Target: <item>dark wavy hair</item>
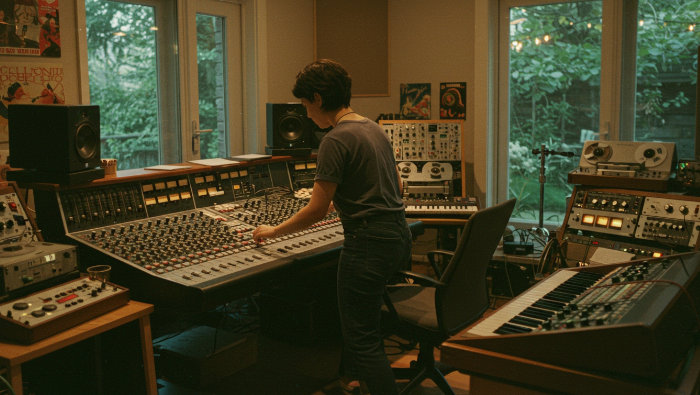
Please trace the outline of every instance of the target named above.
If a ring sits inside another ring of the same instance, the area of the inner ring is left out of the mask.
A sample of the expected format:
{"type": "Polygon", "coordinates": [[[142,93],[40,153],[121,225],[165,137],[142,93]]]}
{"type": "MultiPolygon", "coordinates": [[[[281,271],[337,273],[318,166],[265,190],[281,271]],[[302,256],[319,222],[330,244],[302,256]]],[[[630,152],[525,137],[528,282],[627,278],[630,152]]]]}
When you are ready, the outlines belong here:
{"type": "Polygon", "coordinates": [[[333,60],[325,59],[320,59],[308,65],[297,74],[295,84],[292,92],[295,97],[299,99],[303,98],[313,102],[315,93],[318,93],[322,99],[322,109],[328,111],[336,110],[345,107],[349,107],[350,103],[352,81],[350,76],[343,66],[333,60]]]}

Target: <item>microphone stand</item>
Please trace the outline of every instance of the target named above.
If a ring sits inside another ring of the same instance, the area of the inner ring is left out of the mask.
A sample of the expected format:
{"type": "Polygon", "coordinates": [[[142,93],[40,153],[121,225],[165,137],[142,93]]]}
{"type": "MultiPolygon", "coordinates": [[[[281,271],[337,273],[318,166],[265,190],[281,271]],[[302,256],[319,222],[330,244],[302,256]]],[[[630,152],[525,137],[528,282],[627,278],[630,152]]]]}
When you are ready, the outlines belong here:
{"type": "Polygon", "coordinates": [[[558,155],[566,157],[571,157],[576,154],[573,152],[565,152],[550,150],[546,148],[543,143],[539,149],[533,149],[532,153],[536,155],[540,155],[540,170],[539,181],[540,185],[539,192],[539,217],[538,228],[534,231],[544,236],[548,236],[549,234],[548,230],[543,225],[544,203],[544,186],[546,181],[545,170],[545,159],[546,155],[558,155]]]}

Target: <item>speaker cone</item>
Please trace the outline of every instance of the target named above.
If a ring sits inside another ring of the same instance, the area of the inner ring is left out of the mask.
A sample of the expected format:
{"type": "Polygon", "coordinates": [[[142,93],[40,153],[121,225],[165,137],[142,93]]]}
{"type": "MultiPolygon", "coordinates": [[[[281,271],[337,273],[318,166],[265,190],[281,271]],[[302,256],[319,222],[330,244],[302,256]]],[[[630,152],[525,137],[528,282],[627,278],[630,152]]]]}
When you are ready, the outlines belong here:
{"type": "Polygon", "coordinates": [[[82,159],[87,160],[93,158],[97,150],[99,142],[99,138],[96,132],[88,122],[77,125],[75,139],[75,147],[78,154],[82,159]]]}
{"type": "Polygon", "coordinates": [[[303,127],[303,121],[300,115],[296,114],[294,115],[286,116],[280,121],[279,132],[282,138],[286,141],[292,142],[297,140],[303,137],[304,128],[303,127]]]}

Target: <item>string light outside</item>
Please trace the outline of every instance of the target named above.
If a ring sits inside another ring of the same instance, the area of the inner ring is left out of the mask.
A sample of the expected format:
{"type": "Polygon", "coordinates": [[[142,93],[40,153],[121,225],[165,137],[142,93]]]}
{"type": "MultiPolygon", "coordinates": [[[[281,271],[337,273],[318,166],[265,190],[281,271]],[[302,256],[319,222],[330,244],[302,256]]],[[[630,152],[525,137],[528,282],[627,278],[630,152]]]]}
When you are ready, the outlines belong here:
{"type": "MultiPolygon", "coordinates": [[[[540,46],[543,42],[548,43],[552,40],[552,36],[549,34],[545,34],[542,38],[536,37],[533,41],[536,46],[540,46]]],[[[523,47],[523,42],[515,40],[511,42],[511,49],[520,52],[523,47]]],[[[511,21],[510,25],[518,25],[524,22],[527,18],[519,18],[511,21]]],[[[691,32],[695,31],[696,25],[695,23],[692,23],[687,26],[687,30],[691,32]]],[[[640,19],[637,24],[641,27],[645,25],[645,19],[640,19]]],[[[569,21],[568,25],[572,27],[575,23],[573,21],[569,21]]],[[[589,21],[586,25],[589,29],[593,26],[589,21]]],[[[663,21],[663,25],[665,28],[668,24],[667,21],[663,21]]],[[[676,21],[671,21],[677,23],[683,23],[676,21]]],[[[527,37],[527,40],[530,40],[530,37],[527,37]]]]}

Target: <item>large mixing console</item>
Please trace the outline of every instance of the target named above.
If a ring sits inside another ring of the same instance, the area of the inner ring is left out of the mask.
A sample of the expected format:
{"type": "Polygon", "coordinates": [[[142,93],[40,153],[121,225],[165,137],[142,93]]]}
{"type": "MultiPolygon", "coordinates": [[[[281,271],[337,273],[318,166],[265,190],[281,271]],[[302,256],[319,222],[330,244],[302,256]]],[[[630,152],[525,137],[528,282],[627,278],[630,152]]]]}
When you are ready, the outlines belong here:
{"type": "Polygon", "coordinates": [[[132,171],[115,178],[98,180],[88,185],[66,188],[35,185],[35,197],[37,204],[37,221],[47,239],[78,244],[82,266],[106,262],[113,266],[112,281],[130,288],[134,297],[160,304],[191,305],[198,308],[220,304],[259,289],[261,281],[273,275],[279,276],[280,270],[327,261],[329,252],[337,252],[343,240],[342,227],[336,213],[332,211],[321,221],[304,231],[258,243],[252,240],[252,229],[261,224],[276,225],[293,215],[308,202],[308,193],[296,194],[300,186],[306,186],[315,167],[312,161],[290,161],[274,159],[221,167],[193,166],[189,169],[167,172],[132,171]]]}
{"type": "Polygon", "coordinates": [[[620,264],[560,270],[546,278],[508,303],[491,315],[470,327],[444,345],[442,357],[449,363],[459,367],[459,348],[450,348],[449,343],[459,344],[560,366],[618,375],[622,374],[654,380],[663,379],[685,356],[687,351],[694,343],[699,326],[697,306],[700,299],[700,282],[697,277],[700,266],[700,253],[688,253],[673,256],[620,264]]]}

